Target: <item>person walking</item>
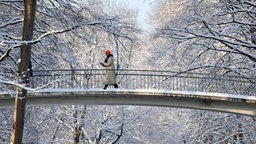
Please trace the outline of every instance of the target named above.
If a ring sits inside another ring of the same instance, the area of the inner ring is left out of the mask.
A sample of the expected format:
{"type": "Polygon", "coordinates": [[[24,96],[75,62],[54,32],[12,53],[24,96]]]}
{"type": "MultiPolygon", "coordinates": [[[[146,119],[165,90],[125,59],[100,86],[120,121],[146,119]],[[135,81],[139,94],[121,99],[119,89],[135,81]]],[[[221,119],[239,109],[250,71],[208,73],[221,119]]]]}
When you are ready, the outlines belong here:
{"type": "Polygon", "coordinates": [[[114,88],[118,88],[118,86],[116,82],[115,68],[114,63],[113,56],[110,51],[111,50],[107,50],[105,51],[106,57],[106,58],[104,62],[103,63],[99,63],[104,67],[106,67],[106,71],[105,82],[104,89],[107,89],[108,85],[114,85],[114,88]]]}

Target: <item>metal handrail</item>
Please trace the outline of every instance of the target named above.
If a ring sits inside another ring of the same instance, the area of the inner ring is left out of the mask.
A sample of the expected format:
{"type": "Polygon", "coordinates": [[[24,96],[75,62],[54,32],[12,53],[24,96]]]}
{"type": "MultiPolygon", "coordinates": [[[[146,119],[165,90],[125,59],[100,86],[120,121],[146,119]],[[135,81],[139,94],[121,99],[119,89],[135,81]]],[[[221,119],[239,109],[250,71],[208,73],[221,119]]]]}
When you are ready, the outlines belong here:
{"type": "MultiPolygon", "coordinates": [[[[118,69],[120,70],[113,69],[117,72],[132,72],[134,73],[126,73],[126,75],[135,75],[133,74],[140,75],[145,75],[145,71],[147,73],[169,73],[167,74],[157,74],[159,75],[153,74],[146,74],[146,75],[163,76],[169,76],[182,77],[183,75],[194,75],[203,76],[207,77],[211,75],[210,74],[204,73],[186,72],[187,73],[172,71],[166,71],[148,70],[134,70],[118,69]],[[144,73],[141,73],[142,71],[144,73]],[[169,75],[172,74],[174,75],[169,75]],[[140,73],[138,73],[139,71],[140,73]]],[[[62,76],[63,72],[72,72],[92,71],[101,72],[106,70],[104,69],[76,69],[72,70],[68,69],[61,69],[57,70],[34,70],[34,76],[41,76],[41,75],[37,73],[44,72],[50,72],[51,76],[52,74],[57,75],[56,72],[62,72],[61,74],[62,76]]],[[[223,75],[213,75],[216,77],[234,78],[244,79],[248,79],[248,78],[241,76],[223,75]]],[[[256,79],[256,77],[252,78],[255,79],[256,79]]],[[[122,73],[121,74],[118,75],[122,75],[122,73]]],[[[186,77],[188,76],[184,76],[186,77]]]]}
{"type": "MultiPolygon", "coordinates": [[[[171,90],[190,91],[213,92],[232,94],[256,95],[256,78],[251,78],[235,76],[222,75],[218,75],[202,73],[186,73],[170,71],[142,70],[130,70],[121,69],[115,70],[117,77],[117,82],[120,88],[125,89],[162,89],[171,90]]],[[[39,89],[81,89],[98,88],[102,88],[104,84],[104,79],[106,71],[105,69],[65,69],[61,70],[33,70],[33,77],[30,78],[30,83],[32,88],[39,89]]],[[[11,91],[15,91],[15,87],[12,85],[8,85],[0,82],[0,90],[2,91],[6,90],[11,91]]]]}
{"type": "MultiPolygon", "coordinates": [[[[126,70],[121,69],[115,70],[117,75],[117,82],[120,88],[131,89],[162,89],[173,90],[194,91],[213,92],[217,92],[235,94],[256,95],[256,78],[244,78],[246,77],[216,75],[201,73],[183,73],[171,71],[139,70],[126,70]]],[[[44,86],[44,88],[59,89],[67,88],[76,89],[103,88],[105,69],[73,69],[71,70],[65,69],[63,70],[33,70],[32,84],[34,88],[44,86]]]]}

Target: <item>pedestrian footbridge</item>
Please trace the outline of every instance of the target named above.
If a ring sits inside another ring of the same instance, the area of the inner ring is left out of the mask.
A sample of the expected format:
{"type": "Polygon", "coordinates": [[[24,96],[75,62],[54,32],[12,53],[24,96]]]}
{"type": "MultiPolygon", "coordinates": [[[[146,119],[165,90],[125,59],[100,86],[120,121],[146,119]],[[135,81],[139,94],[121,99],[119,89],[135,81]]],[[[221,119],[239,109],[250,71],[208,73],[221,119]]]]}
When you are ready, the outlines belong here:
{"type": "MultiPolygon", "coordinates": [[[[22,87],[28,90],[27,102],[27,106],[74,105],[131,105],[154,106],[173,107],[208,110],[256,116],[256,79],[252,78],[233,76],[227,76],[211,74],[193,73],[185,73],[165,71],[120,70],[116,71],[117,77],[118,89],[110,88],[106,90],[102,90],[105,70],[84,69],[82,70],[42,70],[34,71],[33,76],[31,79],[30,87],[22,87]]],[[[13,107],[15,96],[15,84],[8,81],[1,80],[0,104],[0,108],[13,107]]]]}

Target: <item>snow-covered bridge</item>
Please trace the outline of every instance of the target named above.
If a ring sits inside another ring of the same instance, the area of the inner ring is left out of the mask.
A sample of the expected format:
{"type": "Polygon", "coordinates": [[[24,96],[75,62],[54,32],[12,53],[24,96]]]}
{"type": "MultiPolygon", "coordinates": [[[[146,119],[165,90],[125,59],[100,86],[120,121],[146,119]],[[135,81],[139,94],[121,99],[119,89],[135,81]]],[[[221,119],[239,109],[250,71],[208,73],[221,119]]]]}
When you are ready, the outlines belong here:
{"type": "MultiPolygon", "coordinates": [[[[110,88],[106,90],[102,90],[105,70],[97,69],[84,69],[82,70],[42,70],[34,71],[31,81],[31,88],[26,87],[29,91],[27,101],[27,105],[71,105],[75,104],[84,105],[137,105],[162,106],[188,108],[211,110],[249,115],[256,115],[256,89],[255,78],[250,78],[234,76],[227,76],[211,74],[195,73],[185,73],[165,71],[131,70],[120,70],[116,71],[119,89],[110,88]]],[[[14,106],[14,101],[15,93],[13,85],[6,85],[2,84],[1,88],[10,90],[7,92],[0,92],[0,108],[14,106]]]]}

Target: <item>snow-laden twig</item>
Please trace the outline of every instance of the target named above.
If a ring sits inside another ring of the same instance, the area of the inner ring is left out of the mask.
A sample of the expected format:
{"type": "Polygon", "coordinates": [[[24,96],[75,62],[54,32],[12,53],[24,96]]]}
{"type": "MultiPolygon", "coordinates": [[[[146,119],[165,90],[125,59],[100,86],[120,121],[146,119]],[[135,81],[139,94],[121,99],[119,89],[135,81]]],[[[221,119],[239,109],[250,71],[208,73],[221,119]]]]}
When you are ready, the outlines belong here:
{"type": "Polygon", "coordinates": [[[62,81],[64,81],[67,79],[61,79],[55,80],[39,87],[35,88],[28,87],[23,84],[19,84],[19,83],[13,81],[5,80],[0,79],[0,83],[2,83],[15,86],[19,87],[28,91],[35,92],[36,92],[45,88],[54,83],[62,81]]]}
{"type": "Polygon", "coordinates": [[[12,25],[23,22],[24,18],[22,17],[14,17],[8,21],[4,23],[0,24],[0,29],[9,25],[12,25]]]}
{"type": "Polygon", "coordinates": [[[12,81],[4,80],[0,79],[0,83],[2,83],[10,85],[16,86],[29,91],[34,91],[35,89],[28,87],[27,88],[24,84],[20,84],[16,82],[12,81]]]}

